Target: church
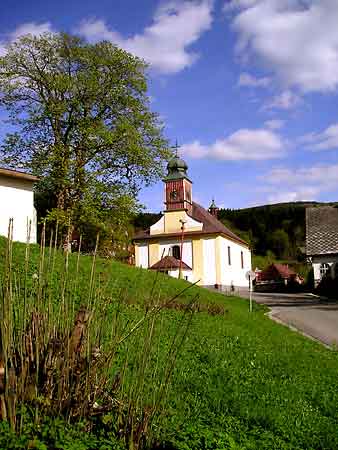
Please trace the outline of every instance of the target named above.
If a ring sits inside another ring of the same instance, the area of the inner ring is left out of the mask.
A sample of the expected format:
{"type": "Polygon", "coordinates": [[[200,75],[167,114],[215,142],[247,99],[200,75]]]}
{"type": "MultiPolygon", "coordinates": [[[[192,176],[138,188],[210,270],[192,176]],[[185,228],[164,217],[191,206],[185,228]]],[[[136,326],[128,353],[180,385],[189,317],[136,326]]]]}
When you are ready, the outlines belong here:
{"type": "Polygon", "coordinates": [[[168,162],[167,175],[164,179],[165,209],[162,217],[147,230],[142,231],[134,237],[135,253],[135,262],[136,266],[164,272],[171,276],[184,279],[202,286],[216,287],[222,289],[241,287],[248,287],[246,276],[247,271],[251,270],[251,252],[248,244],[226,227],[217,219],[218,209],[213,201],[208,210],[193,201],[192,190],[192,182],[187,174],[188,168],[187,163],[177,156],[168,162]]]}

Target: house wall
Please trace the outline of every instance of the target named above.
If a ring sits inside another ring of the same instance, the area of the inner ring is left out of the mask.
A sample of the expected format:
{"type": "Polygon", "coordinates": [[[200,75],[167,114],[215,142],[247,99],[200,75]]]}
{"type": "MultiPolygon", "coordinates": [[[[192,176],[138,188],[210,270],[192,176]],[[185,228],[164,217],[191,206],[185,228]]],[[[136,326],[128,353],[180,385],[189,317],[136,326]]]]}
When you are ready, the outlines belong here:
{"type": "Polygon", "coordinates": [[[316,287],[319,283],[321,279],[321,275],[320,270],[321,264],[326,263],[330,265],[330,268],[332,276],[334,276],[335,264],[338,264],[338,254],[334,255],[326,255],[314,256],[312,259],[312,263],[314,274],[314,282],[316,287]]]}
{"type": "MultiPolygon", "coordinates": [[[[213,286],[217,284],[221,287],[248,287],[248,282],[245,275],[248,270],[251,270],[251,253],[249,249],[221,236],[197,237],[190,239],[185,239],[183,243],[183,255],[182,260],[194,270],[190,271],[183,271],[183,275],[188,277],[189,282],[198,282],[199,285],[208,286],[213,286]],[[228,263],[228,246],[230,247],[231,259],[231,264],[228,263]],[[241,252],[243,252],[243,259],[244,265],[242,269],[241,265],[241,252]]],[[[136,244],[135,248],[136,258],[136,266],[150,267],[161,259],[162,256],[167,256],[171,247],[175,245],[181,246],[180,238],[147,243],[136,244]]],[[[178,271],[171,271],[169,275],[178,276],[178,271]]]]}
{"type": "Polygon", "coordinates": [[[199,238],[193,238],[192,241],[193,264],[193,282],[198,282],[199,285],[203,284],[203,275],[204,271],[203,258],[203,240],[199,238]]]}
{"type": "Polygon", "coordinates": [[[176,233],[181,231],[181,224],[180,220],[185,220],[185,231],[198,231],[202,230],[203,224],[193,219],[184,211],[180,210],[181,211],[166,211],[164,214],[164,227],[163,232],[168,233],[176,233]]]}
{"type": "Polygon", "coordinates": [[[216,284],[216,243],[216,238],[207,238],[203,240],[203,285],[207,286],[211,286],[216,284]]]}
{"type": "Polygon", "coordinates": [[[143,244],[139,244],[135,246],[135,264],[137,267],[148,268],[149,266],[149,256],[148,245],[149,244],[145,243],[143,244]]]}
{"type": "Polygon", "coordinates": [[[8,236],[8,229],[9,219],[13,217],[13,239],[16,241],[27,242],[28,225],[31,221],[30,243],[35,243],[36,241],[37,226],[36,211],[34,207],[34,202],[33,183],[26,180],[8,177],[0,175],[0,235],[8,236]]]}
{"type": "MultiPolygon", "coordinates": [[[[184,270],[182,272],[182,278],[190,282],[194,282],[191,280],[193,280],[192,271],[184,270]]],[[[176,270],[169,271],[168,274],[169,275],[175,278],[178,278],[179,276],[179,270],[176,269],[176,270]]]]}
{"type": "Polygon", "coordinates": [[[158,242],[150,242],[149,245],[149,263],[148,261],[149,267],[150,267],[160,260],[160,246],[158,242]]]}
{"type": "MultiPolygon", "coordinates": [[[[193,254],[192,241],[190,240],[184,240],[183,242],[182,261],[192,268],[193,266],[193,254]]],[[[171,240],[169,241],[163,241],[160,243],[159,254],[159,259],[161,259],[162,255],[167,257],[172,246],[177,245],[181,248],[181,241],[179,240],[171,240]]]]}
{"type": "Polygon", "coordinates": [[[248,281],[246,278],[246,272],[251,269],[251,251],[246,247],[245,247],[221,236],[217,238],[220,258],[220,268],[221,274],[217,284],[225,286],[244,287],[248,287],[248,281]],[[228,247],[230,247],[231,263],[229,265],[228,257],[228,247]],[[241,252],[243,252],[243,258],[244,268],[241,267],[241,252]]]}

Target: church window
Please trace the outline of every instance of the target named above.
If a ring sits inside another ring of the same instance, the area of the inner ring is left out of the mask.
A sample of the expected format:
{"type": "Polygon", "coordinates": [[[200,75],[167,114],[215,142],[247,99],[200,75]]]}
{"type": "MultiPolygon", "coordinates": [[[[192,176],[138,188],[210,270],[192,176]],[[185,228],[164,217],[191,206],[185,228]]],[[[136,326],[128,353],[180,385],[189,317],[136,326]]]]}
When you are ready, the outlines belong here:
{"type": "Polygon", "coordinates": [[[322,263],[320,266],[320,275],[322,279],[327,273],[328,273],[330,269],[330,265],[327,263],[322,263]]]}
{"type": "Polygon", "coordinates": [[[241,267],[243,270],[244,266],[244,258],[243,251],[241,251],[241,267]]]}
{"type": "Polygon", "coordinates": [[[172,247],[172,256],[177,259],[180,260],[180,249],[179,245],[176,245],[172,247]]]}
{"type": "Polygon", "coordinates": [[[229,245],[228,248],[228,265],[231,265],[231,250],[229,245]]]}

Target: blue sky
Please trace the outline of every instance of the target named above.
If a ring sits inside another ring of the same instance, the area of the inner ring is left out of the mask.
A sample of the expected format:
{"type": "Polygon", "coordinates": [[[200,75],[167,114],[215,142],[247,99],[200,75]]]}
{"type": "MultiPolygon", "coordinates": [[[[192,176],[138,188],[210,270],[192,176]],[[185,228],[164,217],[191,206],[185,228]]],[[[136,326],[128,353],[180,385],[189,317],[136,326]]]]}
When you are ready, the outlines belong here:
{"type": "MultiPolygon", "coordinates": [[[[177,138],[181,146],[180,151],[189,166],[189,174],[194,183],[193,198],[207,207],[213,196],[219,206],[234,208],[285,201],[306,200],[338,201],[338,0],[191,0],[183,1],[127,0],[65,1],[49,2],[37,0],[11,2],[2,0],[0,17],[0,52],[4,52],[3,45],[26,33],[38,34],[47,31],[65,31],[77,33],[92,41],[108,39],[149,62],[149,91],[152,109],[160,113],[165,125],[165,135],[174,142],[177,138]]],[[[161,183],[141,192],[140,198],[150,211],[160,211],[163,206],[163,187],[161,183]]],[[[5,131],[4,116],[0,114],[0,137],[5,131]]]]}

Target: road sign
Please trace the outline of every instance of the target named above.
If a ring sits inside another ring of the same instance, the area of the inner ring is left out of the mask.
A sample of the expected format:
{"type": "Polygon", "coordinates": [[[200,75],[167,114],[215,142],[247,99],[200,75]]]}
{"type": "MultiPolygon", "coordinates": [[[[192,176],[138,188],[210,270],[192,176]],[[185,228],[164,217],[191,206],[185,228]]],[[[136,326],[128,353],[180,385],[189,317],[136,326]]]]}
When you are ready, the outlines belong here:
{"type": "Polygon", "coordinates": [[[256,273],[253,271],[250,270],[246,272],[246,278],[249,282],[249,309],[251,313],[252,311],[252,283],[255,279],[256,277],[256,273]]]}
{"type": "Polygon", "coordinates": [[[250,270],[246,272],[246,276],[245,274],[247,280],[251,280],[251,281],[255,280],[256,276],[256,273],[254,271],[250,271],[250,270]]]}

